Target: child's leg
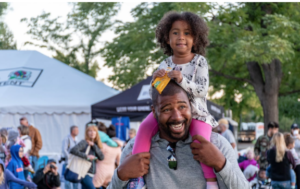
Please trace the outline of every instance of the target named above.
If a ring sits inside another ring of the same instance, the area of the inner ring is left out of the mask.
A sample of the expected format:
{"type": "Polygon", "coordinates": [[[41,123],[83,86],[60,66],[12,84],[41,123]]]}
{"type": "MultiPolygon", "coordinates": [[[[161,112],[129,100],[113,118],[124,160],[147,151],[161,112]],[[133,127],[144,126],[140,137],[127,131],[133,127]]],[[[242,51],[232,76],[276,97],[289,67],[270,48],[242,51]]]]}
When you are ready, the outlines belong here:
{"type": "Polygon", "coordinates": [[[145,119],[141,124],[137,133],[134,144],[132,152],[132,154],[135,154],[143,152],[148,152],[150,151],[151,141],[152,137],[158,132],[158,125],[157,121],[154,117],[153,113],[151,112],[145,119]]]}
{"type": "MultiPolygon", "coordinates": [[[[193,119],[191,123],[189,131],[192,136],[196,135],[200,135],[204,137],[206,140],[210,141],[210,138],[212,130],[212,126],[202,121],[201,121],[194,119],[193,119]]],[[[212,178],[216,178],[216,176],[213,170],[213,168],[206,165],[202,163],[200,163],[203,170],[204,176],[207,179],[212,178]]],[[[201,143],[197,140],[193,142],[196,142],[201,143]]]]}

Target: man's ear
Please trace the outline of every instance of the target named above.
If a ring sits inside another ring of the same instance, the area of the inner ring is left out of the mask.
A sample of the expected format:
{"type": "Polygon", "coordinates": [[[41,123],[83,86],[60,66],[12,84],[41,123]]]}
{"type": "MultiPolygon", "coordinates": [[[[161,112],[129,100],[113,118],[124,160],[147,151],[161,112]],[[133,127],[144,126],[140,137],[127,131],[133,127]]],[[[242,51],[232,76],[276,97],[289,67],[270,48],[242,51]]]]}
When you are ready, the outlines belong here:
{"type": "Polygon", "coordinates": [[[151,105],[151,109],[154,116],[155,116],[155,109],[153,105],[151,105]]]}

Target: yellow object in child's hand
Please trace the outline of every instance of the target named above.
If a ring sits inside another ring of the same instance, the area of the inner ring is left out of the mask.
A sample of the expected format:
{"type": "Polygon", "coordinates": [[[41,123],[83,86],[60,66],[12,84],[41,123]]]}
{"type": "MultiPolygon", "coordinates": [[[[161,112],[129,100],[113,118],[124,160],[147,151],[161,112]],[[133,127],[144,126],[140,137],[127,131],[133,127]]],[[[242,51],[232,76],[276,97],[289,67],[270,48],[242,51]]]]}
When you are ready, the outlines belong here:
{"type": "Polygon", "coordinates": [[[162,77],[157,77],[152,84],[152,86],[154,86],[159,93],[160,95],[164,89],[167,85],[171,79],[169,78],[167,74],[167,73],[172,69],[168,67],[166,74],[162,77]]]}

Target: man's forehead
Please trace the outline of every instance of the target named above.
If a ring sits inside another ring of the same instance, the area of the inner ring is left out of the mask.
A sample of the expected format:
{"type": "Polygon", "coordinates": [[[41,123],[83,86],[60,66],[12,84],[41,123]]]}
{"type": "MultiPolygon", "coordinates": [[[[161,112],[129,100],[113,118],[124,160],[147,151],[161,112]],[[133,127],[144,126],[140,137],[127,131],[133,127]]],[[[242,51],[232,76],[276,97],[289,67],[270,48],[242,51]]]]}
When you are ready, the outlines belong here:
{"type": "Polygon", "coordinates": [[[176,93],[173,95],[164,95],[166,96],[159,95],[157,101],[159,102],[156,104],[160,105],[163,105],[167,103],[184,103],[182,102],[188,103],[189,101],[189,100],[186,94],[182,91],[178,93],[176,93]]]}

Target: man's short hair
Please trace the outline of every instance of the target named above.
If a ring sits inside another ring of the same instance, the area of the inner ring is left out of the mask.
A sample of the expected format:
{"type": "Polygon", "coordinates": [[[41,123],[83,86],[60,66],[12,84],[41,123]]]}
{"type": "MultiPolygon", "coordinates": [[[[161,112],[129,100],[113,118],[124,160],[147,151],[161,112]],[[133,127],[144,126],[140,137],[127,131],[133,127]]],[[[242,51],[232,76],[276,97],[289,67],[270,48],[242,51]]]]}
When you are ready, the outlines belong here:
{"type": "Polygon", "coordinates": [[[132,132],[136,134],[136,130],[133,128],[132,128],[128,131],[131,132],[132,132]]]}
{"type": "Polygon", "coordinates": [[[79,127],[74,125],[70,127],[70,133],[72,133],[72,131],[76,128],[77,128],[79,127]]]}
{"type": "Polygon", "coordinates": [[[269,128],[267,129],[274,128],[279,128],[279,127],[278,123],[274,122],[270,122],[267,127],[269,128]]]}
{"type": "Polygon", "coordinates": [[[52,159],[49,159],[47,162],[47,164],[54,163],[56,164],[56,160],[52,159]]]}
{"type": "Polygon", "coordinates": [[[21,119],[20,117],[20,121],[27,120],[27,118],[26,117],[22,117],[21,119]]]}
{"type": "Polygon", "coordinates": [[[156,106],[157,104],[157,100],[159,95],[162,96],[172,96],[176,94],[181,92],[182,91],[187,94],[187,95],[190,100],[190,97],[183,88],[178,85],[175,81],[171,79],[167,86],[165,88],[160,95],[159,93],[153,86],[152,89],[152,100],[153,106],[156,106]]]}

